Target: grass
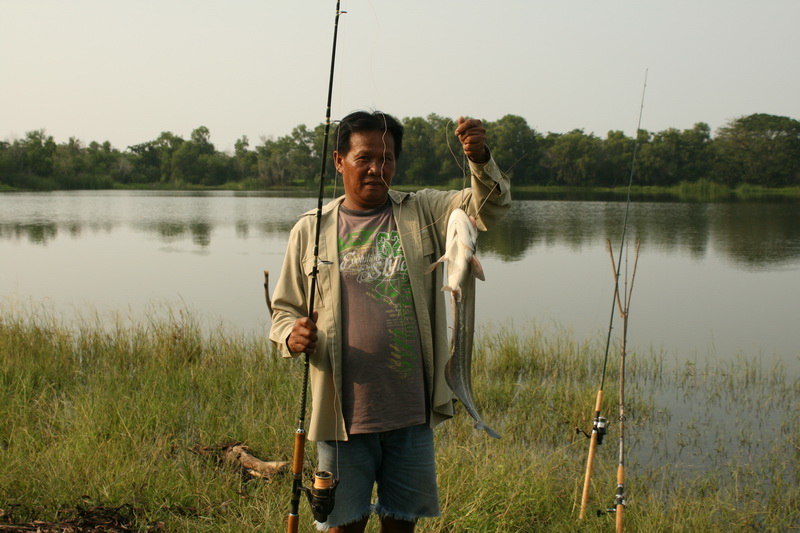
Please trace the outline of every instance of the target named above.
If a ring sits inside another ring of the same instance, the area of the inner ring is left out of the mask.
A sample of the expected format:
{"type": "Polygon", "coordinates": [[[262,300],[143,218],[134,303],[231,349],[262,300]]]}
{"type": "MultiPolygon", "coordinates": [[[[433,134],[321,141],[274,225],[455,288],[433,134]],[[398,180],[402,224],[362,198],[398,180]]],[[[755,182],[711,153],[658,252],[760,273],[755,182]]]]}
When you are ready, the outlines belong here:
{"type": "MultiPolygon", "coordinates": [[[[290,460],[301,384],[301,361],[282,361],[263,338],[247,338],[226,330],[203,332],[188,312],[178,312],[136,324],[101,325],[95,318],[69,325],[41,310],[3,310],[0,318],[0,523],[55,522],[99,508],[115,510],[135,529],[177,531],[284,531],[291,484],[289,475],[264,482],[195,452],[197,448],[235,441],[248,444],[254,455],[266,460],[290,460]]],[[[780,364],[741,359],[729,363],[669,361],[661,354],[631,354],[628,361],[628,447],[626,528],[630,531],[793,531],[800,527],[800,421],[797,413],[800,385],[780,364]],[[663,398],[682,399],[668,408],[663,398]]],[[[596,459],[590,498],[592,514],[582,523],[577,518],[588,441],[574,431],[577,425],[589,430],[603,352],[590,341],[578,342],[567,332],[527,325],[483,327],[476,337],[474,388],[484,419],[504,436],[498,442],[475,430],[463,411],[436,430],[442,518],[423,521],[419,529],[426,532],[563,531],[611,531],[614,516],[592,512],[613,504],[618,440],[613,421],[596,459]]],[[[312,532],[309,507],[301,502],[301,531],[312,532]]],[[[615,412],[615,391],[608,385],[605,412],[615,412]]],[[[616,361],[609,362],[608,384],[616,383],[616,361]]],[[[307,458],[314,459],[313,445],[307,445],[307,458]]]]}

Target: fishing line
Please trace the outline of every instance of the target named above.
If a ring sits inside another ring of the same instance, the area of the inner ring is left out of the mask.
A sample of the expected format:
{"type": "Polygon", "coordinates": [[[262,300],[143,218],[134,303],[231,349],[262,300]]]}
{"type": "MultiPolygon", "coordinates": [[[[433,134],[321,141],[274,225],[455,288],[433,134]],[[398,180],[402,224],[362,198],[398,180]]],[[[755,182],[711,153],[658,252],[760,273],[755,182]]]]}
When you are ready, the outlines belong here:
{"type": "Polygon", "coordinates": [[[388,132],[388,122],[385,114],[381,111],[381,117],[384,123],[384,129],[382,133],[382,146],[383,144],[382,157],[380,171],[380,178],[382,182],[383,182],[387,189],[389,189],[390,185],[385,177],[384,172],[384,168],[386,164],[386,161],[388,149],[386,141],[386,137],[388,132]]]}
{"type": "MultiPolygon", "coordinates": [[[[381,116],[384,123],[384,128],[382,136],[383,147],[382,152],[382,158],[380,172],[380,178],[384,183],[388,189],[389,185],[384,175],[384,167],[386,163],[386,155],[388,151],[388,147],[385,139],[388,132],[388,122],[385,114],[381,112],[381,116]]],[[[339,431],[339,425],[336,423],[335,436],[335,454],[336,478],[339,479],[339,455],[340,449],[339,444],[340,438],[339,431]]],[[[334,408],[336,411],[340,403],[340,391],[334,382],[334,408]]],[[[341,129],[337,127],[336,132],[336,138],[334,144],[334,150],[339,153],[341,137],[341,129]]],[[[334,176],[334,198],[340,172],[337,167],[334,176]]],[[[336,376],[336,358],[331,358],[332,372],[336,376]]],[[[327,153],[323,153],[323,158],[327,157],[327,153]]],[[[341,125],[342,121],[334,121],[341,125]]]]}
{"type": "MultiPolygon", "coordinates": [[[[337,197],[337,192],[340,173],[338,167],[334,167],[334,180],[332,192],[332,200],[337,197]]],[[[341,132],[339,127],[338,127],[341,123],[341,121],[334,121],[337,123],[336,134],[337,134],[334,146],[334,152],[338,153],[339,149],[341,132]]],[[[328,154],[323,154],[323,157],[328,157],[328,154]]]]}
{"type": "MultiPolygon", "coordinates": [[[[468,164],[466,154],[462,152],[462,158],[463,164],[459,160],[451,146],[449,134],[450,128],[453,123],[452,120],[448,119],[443,129],[444,138],[445,138],[446,145],[454,161],[461,171],[462,175],[462,183],[461,196],[462,198],[459,206],[462,210],[466,208],[466,199],[464,198],[467,181],[467,172],[468,164]]],[[[478,212],[480,212],[479,208],[478,212]]]]}
{"type": "Polygon", "coordinates": [[[639,132],[641,128],[641,123],[643,111],[645,94],[647,83],[647,75],[648,71],[646,70],[636,131],[636,140],[634,146],[628,186],[621,239],[617,265],[615,275],[615,287],[614,296],[612,300],[611,311],[602,374],[600,390],[602,391],[606,375],[606,371],[614,316],[614,311],[619,293],[619,281],[623,250],[625,246],[627,235],[627,229],[630,210],[632,185],[636,166],[636,157],[639,146],[639,132]]]}
{"type": "MultiPolygon", "coordinates": [[[[449,129],[452,124],[452,120],[448,119],[444,129],[444,133],[446,144],[451,155],[462,173],[462,187],[461,191],[462,199],[460,205],[461,208],[465,210],[467,206],[467,201],[464,197],[467,186],[467,179],[471,172],[471,171],[466,153],[462,153],[462,158],[463,164],[459,162],[459,160],[450,144],[449,129]],[[470,169],[468,174],[468,169],[470,169]]],[[[499,185],[496,181],[478,208],[476,212],[476,216],[480,214],[485,204],[497,188],[499,185]]]]}
{"type": "MultiPolygon", "coordinates": [[[[373,90],[373,98],[380,95],[377,82],[375,78],[375,58],[376,50],[380,50],[378,45],[381,43],[381,38],[382,34],[381,30],[379,17],[371,0],[368,0],[367,3],[369,6],[373,16],[374,22],[374,26],[370,26],[375,28],[372,45],[370,48],[371,53],[370,56],[370,78],[372,82],[373,90]]],[[[373,105],[376,105],[376,100],[373,100],[373,105]]],[[[380,108],[380,105],[375,107],[380,108]]],[[[377,98],[378,101],[381,98],[377,98]]]]}

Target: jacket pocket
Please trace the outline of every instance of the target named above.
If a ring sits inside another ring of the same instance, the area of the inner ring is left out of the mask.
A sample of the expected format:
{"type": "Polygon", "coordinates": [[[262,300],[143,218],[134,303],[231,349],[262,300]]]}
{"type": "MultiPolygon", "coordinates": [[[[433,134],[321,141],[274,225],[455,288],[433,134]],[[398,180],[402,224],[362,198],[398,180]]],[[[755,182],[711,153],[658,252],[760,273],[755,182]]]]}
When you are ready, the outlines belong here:
{"type": "Polygon", "coordinates": [[[427,273],[427,271],[433,263],[439,259],[436,255],[433,241],[430,235],[430,228],[425,229],[427,230],[421,232],[421,241],[423,256],[423,265],[426,273],[423,276],[424,286],[426,291],[430,291],[434,286],[436,278],[436,272],[427,273]]]}
{"type": "MultiPolygon", "coordinates": [[[[317,279],[316,284],[316,295],[314,301],[314,309],[319,309],[325,307],[324,291],[322,289],[322,277],[321,275],[322,265],[318,265],[317,279]]],[[[314,256],[308,256],[303,261],[303,269],[307,279],[307,288],[306,293],[310,295],[313,282],[314,260],[314,256]]]]}

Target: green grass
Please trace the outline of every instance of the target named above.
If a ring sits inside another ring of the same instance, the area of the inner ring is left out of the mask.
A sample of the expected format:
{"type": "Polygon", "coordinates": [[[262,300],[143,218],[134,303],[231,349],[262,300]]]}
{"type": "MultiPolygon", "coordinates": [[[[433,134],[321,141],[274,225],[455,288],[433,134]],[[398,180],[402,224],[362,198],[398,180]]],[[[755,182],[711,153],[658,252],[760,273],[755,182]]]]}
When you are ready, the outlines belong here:
{"type": "MultiPolygon", "coordinates": [[[[170,531],[284,531],[292,480],[286,475],[269,482],[251,478],[193,450],[235,441],[246,443],[255,455],[266,460],[291,460],[301,384],[301,362],[277,358],[265,338],[247,338],[225,330],[203,332],[189,313],[181,312],[132,325],[102,325],[94,318],[68,326],[44,310],[2,310],[0,330],[0,524],[59,520],[94,507],[118,508],[141,532],[158,526],[170,531]]],[[[800,527],[800,423],[796,411],[800,386],[780,365],[742,359],[729,364],[666,361],[661,354],[628,355],[627,430],[633,452],[655,453],[653,460],[634,459],[627,465],[627,531],[791,531],[800,527]],[[758,426],[750,417],[764,409],[779,416],[776,432],[762,443],[757,434],[774,428],[758,426]],[[658,403],[661,396],[687,397],[696,410],[683,416],[658,403]],[[718,415],[720,408],[746,397],[733,432],[718,415]]],[[[603,352],[593,341],[578,342],[567,332],[530,325],[483,327],[476,337],[474,388],[484,419],[504,436],[497,441],[475,430],[463,411],[435,431],[443,517],[422,522],[420,532],[565,531],[612,531],[613,515],[595,516],[594,510],[611,506],[614,496],[618,438],[613,421],[595,462],[590,499],[591,514],[583,523],[577,520],[588,441],[574,430],[577,425],[589,430],[603,352]]],[[[610,361],[605,398],[606,417],[615,418],[617,361],[610,361]]],[[[309,507],[301,502],[301,531],[312,532],[309,507]]],[[[314,459],[313,445],[307,445],[307,458],[314,459]]]]}

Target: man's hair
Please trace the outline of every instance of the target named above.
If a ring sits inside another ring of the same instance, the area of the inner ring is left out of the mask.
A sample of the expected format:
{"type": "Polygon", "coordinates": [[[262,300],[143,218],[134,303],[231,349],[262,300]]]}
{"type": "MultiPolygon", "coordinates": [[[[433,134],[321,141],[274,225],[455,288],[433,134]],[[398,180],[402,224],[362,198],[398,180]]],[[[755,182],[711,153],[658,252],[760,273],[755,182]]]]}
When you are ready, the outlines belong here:
{"type": "Polygon", "coordinates": [[[402,150],[403,126],[392,116],[379,111],[368,112],[364,111],[356,111],[343,118],[337,126],[333,137],[334,149],[343,155],[348,154],[350,149],[350,138],[352,133],[375,131],[387,132],[392,135],[394,142],[394,152],[395,158],[399,158],[402,150]]]}

